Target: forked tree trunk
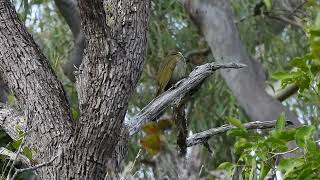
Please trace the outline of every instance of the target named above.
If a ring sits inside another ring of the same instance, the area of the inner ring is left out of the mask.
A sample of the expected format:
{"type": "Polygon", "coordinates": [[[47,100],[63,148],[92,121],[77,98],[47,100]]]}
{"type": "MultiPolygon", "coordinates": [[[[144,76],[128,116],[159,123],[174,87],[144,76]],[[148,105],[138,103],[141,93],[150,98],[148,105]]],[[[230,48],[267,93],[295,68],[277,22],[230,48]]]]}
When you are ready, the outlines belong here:
{"type": "Polygon", "coordinates": [[[48,161],[61,149],[63,154],[53,165],[41,169],[39,175],[40,179],[104,179],[106,174],[119,170],[119,164],[126,152],[127,141],[129,137],[122,125],[127,110],[129,97],[133,93],[142,70],[146,47],[146,35],[148,23],[149,0],[125,0],[121,1],[113,0],[79,0],[80,14],[82,21],[83,29],[86,39],[86,44],[83,62],[77,73],[77,87],[81,114],[79,122],[71,122],[69,105],[63,88],[50,66],[48,61],[39,49],[33,39],[19,19],[12,5],[9,0],[0,0],[0,71],[1,75],[15,94],[21,109],[27,109],[28,119],[28,126],[27,135],[35,152],[33,158],[36,162],[43,162],[48,161]]]}

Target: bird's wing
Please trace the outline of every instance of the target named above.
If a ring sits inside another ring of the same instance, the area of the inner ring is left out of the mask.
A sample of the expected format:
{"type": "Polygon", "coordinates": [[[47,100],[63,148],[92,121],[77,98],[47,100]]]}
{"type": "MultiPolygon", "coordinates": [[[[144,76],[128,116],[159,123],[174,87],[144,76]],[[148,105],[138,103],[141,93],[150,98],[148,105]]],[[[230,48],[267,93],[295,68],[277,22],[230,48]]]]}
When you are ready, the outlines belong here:
{"type": "Polygon", "coordinates": [[[170,80],[176,65],[177,64],[177,60],[175,59],[173,60],[169,60],[169,62],[162,65],[159,70],[158,75],[158,89],[157,94],[156,96],[160,95],[163,92],[169,81],[170,80]]]}

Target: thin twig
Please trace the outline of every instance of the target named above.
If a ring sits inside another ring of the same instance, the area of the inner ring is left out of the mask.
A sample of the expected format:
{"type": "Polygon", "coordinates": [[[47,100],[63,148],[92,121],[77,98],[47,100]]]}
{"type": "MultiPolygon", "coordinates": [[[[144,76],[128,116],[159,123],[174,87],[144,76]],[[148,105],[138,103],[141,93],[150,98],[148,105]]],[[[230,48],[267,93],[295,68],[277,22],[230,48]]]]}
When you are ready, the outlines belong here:
{"type": "Polygon", "coordinates": [[[185,56],[185,57],[187,60],[188,61],[192,56],[201,55],[205,56],[209,54],[210,53],[210,49],[209,47],[205,47],[207,48],[197,49],[193,50],[186,53],[185,56]]]}
{"type": "MultiPolygon", "coordinates": [[[[15,157],[17,157],[17,154],[3,147],[0,147],[0,155],[8,156],[10,161],[14,161],[15,157]]],[[[31,162],[30,161],[27,157],[21,154],[18,157],[18,162],[22,164],[26,167],[27,167],[31,166],[31,162]]]]}
{"type": "Polygon", "coordinates": [[[142,149],[139,149],[139,150],[135,158],[131,168],[130,169],[130,173],[132,171],[135,165],[137,160],[140,156],[142,149]]]}
{"type": "MultiPolygon", "coordinates": [[[[293,152],[299,149],[300,149],[300,147],[296,147],[292,149],[284,152],[275,153],[271,152],[268,153],[272,154],[274,155],[270,158],[272,158],[276,156],[288,154],[293,152]]],[[[320,141],[320,140],[317,140],[314,142],[319,143],[320,141]]]]}
{"type": "MultiPolygon", "coordinates": [[[[202,132],[191,135],[187,140],[187,145],[188,147],[193,146],[197,144],[202,144],[208,141],[208,139],[216,135],[224,133],[231,129],[236,128],[235,126],[227,124],[217,128],[213,128],[202,132]]],[[[251,122],[243,124],[243,126],[247,129],[265,129],[272,128],[275,126],[276,122],[275,120],[273,121],[265,121],[263,122],[259,121],[251,122]]],[[[286,125],[292,125],[292,122],[290,121],[286,121],[286,125]]]]}
{"type": "Polygon", "coordinates": [[[22,141],[19,147],[17,153],[16,151],[16,155],[12,163],[8,173],[7,180],[11,179],[10,178],[10,175],[14,168],[15,163],[16,163],[19,156],[22,150],[23,145],[24,147],[25,142],[25,138],[26,134],[24,134],[22,141]]]}
{"type": "Polygon", "coordinates": [[[302,29],[304,29],[303,25],[302,25],[295,21],[289,19],[283,16],[279,16],[267,15],[269,17],[273,19],[279,20],[292,25],[298,27],[302,29]]]}
{"type": "Polygon", "coordinates": [[[50,161],[42,163],[32,167],[21,169],[16,169],[14,174],[11,179],[12,180],[14,180],[16,176],[20,173],[22,173],[28,171],[34,171],[40,168],[50,166],[53,162],[54,161],[59,157],[62,155],[62,151],[60,148],[57,153],[57,155],[50,159],[50,161]]]}
{"type": "Polygon", "coordinates": [[[289,17],[293,15],[294,13],[295,15],[295,12],[302,8],[308,1],[309,0],[306,0],[304,1],[297,6],[287,17],[289,17]]]}

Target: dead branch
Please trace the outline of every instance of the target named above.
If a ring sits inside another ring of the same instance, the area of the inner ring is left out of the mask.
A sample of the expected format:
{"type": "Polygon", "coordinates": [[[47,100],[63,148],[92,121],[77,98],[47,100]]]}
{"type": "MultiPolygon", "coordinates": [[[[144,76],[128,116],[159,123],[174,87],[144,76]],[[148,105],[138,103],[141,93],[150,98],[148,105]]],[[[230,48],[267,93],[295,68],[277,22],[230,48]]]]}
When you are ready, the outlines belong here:
{"type": "MultiPolygon", "coordinates": [[[[226,132],[231,129],[236,128],[235,126],[228,124],[222,126],[217,128],[213,128],[199,133],[194,134],[187,139],[187,145],[188,147],[193,146],[198,144],[202,144],[207,142],[210,138],[216,135],[222,134],[226,132]]],[[[258,121],[254,121],[256,122],[251,122],[243,124],[246,129],[266,129],[275,127],[276,121],[263,121],[265,122],[258,121]]],[[[292,125],[292,122],[290,121],[286,121],[286,125],[292,125]]]]}
{"type": "Polygon", "coordinates": [[[218,63],[208,63],[197,67],[190,73],[188,77],[183,79],[175,84],[175,85],[165,92],[153,100],[146,106],[137,114],[132,118],[126,121],[125,124],[129,131],[129,135],[131,136],[138,132],[144,124],[150,121],[156,117],[167,107],[176,100],[182,96],[185,96],[189,92],[198,86],[202,81],[208,77],[215,71],[219,69],[231,68],[238,69],[247,66],[243,64],[231,63],[220,64],[218,63]]]}

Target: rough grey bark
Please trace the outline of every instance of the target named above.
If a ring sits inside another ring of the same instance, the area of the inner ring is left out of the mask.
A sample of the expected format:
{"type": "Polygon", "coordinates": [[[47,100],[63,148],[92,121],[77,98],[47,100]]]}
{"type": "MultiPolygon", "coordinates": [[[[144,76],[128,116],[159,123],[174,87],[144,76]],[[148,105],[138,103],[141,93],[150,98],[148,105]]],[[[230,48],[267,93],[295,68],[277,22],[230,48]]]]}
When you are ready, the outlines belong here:
{"type": "MultiPolygon", "coordinates": [[[[70,144],[70,149],[72,156],[68,156],[68,162],[73,165],[69,167],[75,172],[80,169],[80,172],[67,174],[66,179],[100,179],[104,178],[107,172],[111,172],[117,169],[117,164],[115,164],[113,154],[120,139],[120,135],[124,136],[126,132],[121,133],[123,128],[123,121],[127,110],[129,97],[133,92],[142,70],[146,47],[146,36],[148,24],[149,5],[149,1],[128,0],[122,1],[113,0],[103,1],[79,0],[80,15],[82,19],[82,28],[86,38],[84,56],[84,58],[76,77],[77,81],[76,85],[78,93],[80,109],[80,117],[74,138],[70,144]]],[[[118,144],[119,151],[122,151],[118,144]]]]}
{"type": "Polygon", "coordinates": [[[117,154],[123,154],[121,146],[127,145],[128,136],[125,131],[121,131],[124,118],[127,108],[128,100],[135,87],[141,72],[144,60],[148,17],[149,1],[125,1],[119,2],[115,0],[105,1],[79,1],[80,9],[87,44],[83,63],[78,73],[78,88],[81,114],[80,119],[76,124],[71,121],[68,102],[61,84],[57,79],[49,65],[48,61],[39,49],[17,16],[16,12],[8,0],[0,0],[0,72],[9,86],[14,92],[19,102],[21,109],[27,109],[26,113],[28,117],[27,133],[36,152],[33,158],[38,163],[48,161],[62,147],[64,157],[52,166],[41,169],[40,178],[45,179],[104,179],[108,169],[114,171],[117,165],[113,164],[117,154]]]}
{"type": "Polygon", "coordinates": [[[264,87],[264,81],[259,76],[259,72],[257,72],[256,63],[246,50],[240,39],[239,33],[234,23],[229,1],[221,0],[208,0],[198,1],[184,0],[183,2],[192,19],[200,29],[218,62],[229,62],[235,60],[240,63],[246,64],[249,67],[242,71],[235,71],[223,70],[221,74],[234,94],[241,106],[252,120],[253,121],[266,121],[276,119],[280,112],[286,112],[287,118],[295,123],[299,123],[296,116],[286,108],[279,102],[266,93],[264,87]]]}
{"type": "Polygon", "coordinates": [[[7,92],[8,94],[8,88],[6,84],[3,80],[1,76],[0,77],[0,102],[6,102],[7,100],[7,94],[8,96],[7,92]]]}
{"type": "MultiPolygon", "coordinates": [[[[36,162],[49,160],[52,155],[56,153],[57,147],[62,146],[67,143],[73,130],[72,124],[69,111],[69,107],[62,85],[57,79],[46,58],[40,51],[38,47],[24,26],[19,20],[14,8],[8,0],[0,0],[0,71],[1,75],[15,95],[18,99],[20,108],[27,112],[28,130],[27,134],[33,148],[37,151],[33,158],[36,162]]],[[[42,177],[50,177],[48,172],[56,172],[55,165],[43,171],[42,177]]]]}

